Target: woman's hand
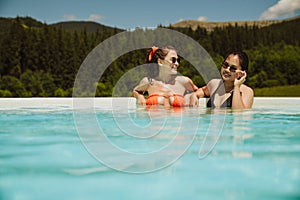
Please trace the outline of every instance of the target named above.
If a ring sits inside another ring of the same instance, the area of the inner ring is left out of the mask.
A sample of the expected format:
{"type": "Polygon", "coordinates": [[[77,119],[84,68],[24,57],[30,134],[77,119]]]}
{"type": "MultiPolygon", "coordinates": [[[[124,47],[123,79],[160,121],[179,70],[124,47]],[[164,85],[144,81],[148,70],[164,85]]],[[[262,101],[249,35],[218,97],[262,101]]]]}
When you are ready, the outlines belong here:
{"type": "Polygon", "coordinates": [[[137,91],[134,90],[133,93],[133,97],[137,98],[137,103],[142,105],[146,105],[146,100],[143,94],[141,94],[137,91]]]}
{"type": "Polygon", "coordinates": [[[199,100],[195,92],[194,92],[192,93],[191,93],[190,97],[189,106],[192,107],[197,107],[199,104],[199,100]]]}
{"type": "Polygon", "coordinates": [[[246,80],[247,75],[245,71],[237,70],[235,74],[235,77],[234,86],[236,86],[240,87],[246,80]]]}
{"type": "Polygon", "coordinates": [[[137,98],[138,104],[145,105],[146,105],[146,100],[144,96],[144,95],[139,94],[138,96],[137,94],[137,98]]]}

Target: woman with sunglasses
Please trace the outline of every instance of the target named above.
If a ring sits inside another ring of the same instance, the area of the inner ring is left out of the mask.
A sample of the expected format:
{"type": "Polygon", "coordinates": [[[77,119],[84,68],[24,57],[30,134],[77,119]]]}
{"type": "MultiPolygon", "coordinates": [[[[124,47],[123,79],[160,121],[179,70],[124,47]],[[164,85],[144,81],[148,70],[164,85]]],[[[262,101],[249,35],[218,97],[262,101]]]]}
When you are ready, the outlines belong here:
{"type": "Polygon", "coordinates": [[[210,97],[207,103],[207,107],[217,108],[224,107],[229,107],[235,109],[248,109],[252,107],[254,97],[254,93],[252,89],[244,84],[247,76],[248,64],[248,57],[246,53],[241,51],[235,51],[229,53],[222,64],[220,72],[222,79],[214,79],[209,81],[207,85],[203,87],[198,89],[196,93],[198,98],[203,97],[210,97]]]}
{"type": "Polygon", "coordinates": [[[139,104],[154,105],[163,105],[167,107],[171,106],[176,107],[182,107],[187,105],[194,106],[198,106],[198,99],[195,93],[194,93],[198,88],[192,81],[190,78],[178,74],[177,69],[179,66],[180,61],[176,51],[172,46],[168,46],[163,48],[159,48],[154,46],[149,51],[147,55],[146,62],[150,66],[147,66],[149,70],[148,77],[144,77],[140,82],[139,85],[134,88],[133,92],[133,96],[137,98],[139,104]],[[148,97],[146,100],[143,93],[148,92],[148,97]],[[186,93],[190,93],[186,95],[186,93]]]}

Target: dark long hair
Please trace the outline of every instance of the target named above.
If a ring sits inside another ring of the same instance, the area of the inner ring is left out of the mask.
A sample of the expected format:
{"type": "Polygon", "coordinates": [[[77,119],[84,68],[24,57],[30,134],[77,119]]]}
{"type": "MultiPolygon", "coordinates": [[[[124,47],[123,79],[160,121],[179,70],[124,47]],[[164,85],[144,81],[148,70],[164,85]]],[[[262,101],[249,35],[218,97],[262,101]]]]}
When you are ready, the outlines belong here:
{"type": "Polygon", "coordinates": [[[245,52],[241,51],[233,51],[229,52],[226,56],[224,60],[225,61],[229,55],[238,55],[240,64],[242,69],[242,70],[247,72],[248,70],[249,60],[248,56],[245,52]]]}
{"type": "Polygon", "coordinates": [[[167,55],[171,49],[176,51],[174,47],[172,46],[166,46],[161,48],[157,47],[153,46],[155,47],[153,47],[147,51],[147,55],[146,58],[145,63],[150,64],[148,73],[150,78],[154,78],[158,76],[159,72],[158,59],[164,60],[167,55]]]}

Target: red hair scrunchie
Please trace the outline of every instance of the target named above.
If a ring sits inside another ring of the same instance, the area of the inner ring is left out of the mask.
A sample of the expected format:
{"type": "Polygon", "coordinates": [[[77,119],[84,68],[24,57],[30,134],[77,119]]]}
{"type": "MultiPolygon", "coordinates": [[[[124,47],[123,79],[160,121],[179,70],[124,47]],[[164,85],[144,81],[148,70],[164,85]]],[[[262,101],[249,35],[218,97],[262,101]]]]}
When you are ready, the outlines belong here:
{"type": "Polygon", "coordinates": [[[155,46],[152,46],[152,48],[148,58],[148,61],[151,61],[153,57],[153,56],[155,53],[159,48],[155,46]]]}

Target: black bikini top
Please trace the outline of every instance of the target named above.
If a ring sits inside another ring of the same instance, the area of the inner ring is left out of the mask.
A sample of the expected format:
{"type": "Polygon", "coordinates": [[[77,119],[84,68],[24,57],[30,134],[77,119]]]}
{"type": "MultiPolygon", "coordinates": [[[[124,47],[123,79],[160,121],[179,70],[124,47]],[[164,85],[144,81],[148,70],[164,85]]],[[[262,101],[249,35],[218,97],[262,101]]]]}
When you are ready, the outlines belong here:
{"type": "MultiPolygon", "coordinates": [[[[213,100],[215,96],[215,94],[223,83],[223,81],[220,81],[220,82],[217,88],[210,97],[208,101],[207,102],[207,107],[211,108],[215,108],[216,106],[213,104],[212,106],[212,102],[214,102],[213,100]]],[[[232,107],[232,103],[233,91],[231,91],[231,95],[227,98],[221,106],[221,108],[230,108],[232,107]]]]}

